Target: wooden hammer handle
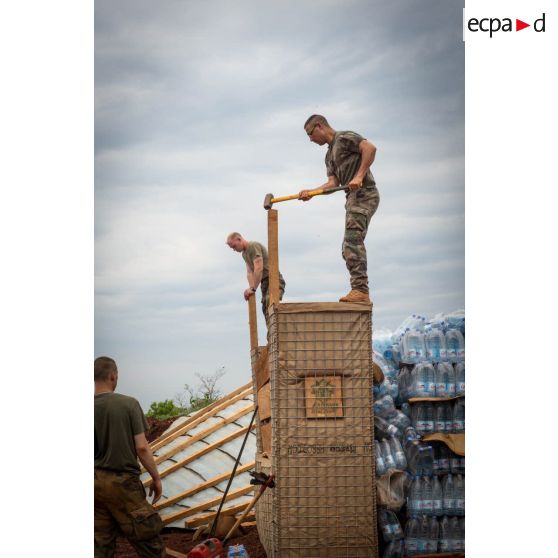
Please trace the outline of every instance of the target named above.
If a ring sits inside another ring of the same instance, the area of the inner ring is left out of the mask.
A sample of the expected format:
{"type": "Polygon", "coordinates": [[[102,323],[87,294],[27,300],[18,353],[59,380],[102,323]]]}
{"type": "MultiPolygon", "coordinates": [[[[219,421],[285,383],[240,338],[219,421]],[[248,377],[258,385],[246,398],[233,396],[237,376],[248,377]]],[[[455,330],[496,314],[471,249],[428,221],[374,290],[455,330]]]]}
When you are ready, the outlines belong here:
{"type": "MultiPolygon", "coordinates": [[[[326,193],[338,191],[347,189],[343,186],[339,186],[334,188],[322,188],[308,192],[309,197],[317,196],[326,193]]],[[[270,202],[275,203],[297,199],[299,198],[299,194],[294,194],[290,195],[273,198],[270,202]]]]}

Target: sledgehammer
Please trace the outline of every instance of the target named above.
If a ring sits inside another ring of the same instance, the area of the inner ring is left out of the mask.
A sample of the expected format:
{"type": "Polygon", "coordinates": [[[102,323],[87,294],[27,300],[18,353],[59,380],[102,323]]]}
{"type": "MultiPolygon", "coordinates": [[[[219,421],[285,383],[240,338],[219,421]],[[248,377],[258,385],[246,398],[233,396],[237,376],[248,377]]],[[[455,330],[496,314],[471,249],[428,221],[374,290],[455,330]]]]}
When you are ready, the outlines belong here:
{"type": "MultiPolygon", "coordinates": [[[[265,197],[263,207],[267,210],[271,209],[272,205],[275,203],[292,200],[295,199],[299,199],[299,193],[285,196],[278,197],[274,197],[272,193],[268,193],[265,197]]],[[[323,188],[311,191],[309,191],[308,196],[311,197],[330,193],[343,190],[347,190],[347,186],[339,186],[332,188],[323,188]]]]}

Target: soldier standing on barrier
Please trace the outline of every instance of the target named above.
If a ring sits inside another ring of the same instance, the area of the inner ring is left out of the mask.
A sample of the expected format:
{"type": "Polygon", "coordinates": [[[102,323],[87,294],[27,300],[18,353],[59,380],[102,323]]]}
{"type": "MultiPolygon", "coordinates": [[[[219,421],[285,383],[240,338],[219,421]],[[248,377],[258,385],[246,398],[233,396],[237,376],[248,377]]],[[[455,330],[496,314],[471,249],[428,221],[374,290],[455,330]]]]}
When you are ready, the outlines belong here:
{"type": "Polygon", "coordinates": [[[148,425],[138,401],[131,397],[114,393],[118,379],[118,371],[115,361],[108,357],[98,357],[94,363],[95,394],[94,401],[94,430],[95,437],[94,462],[94,558],[113,558],[117,535],[124,535],[142,558],[163,558],[167,556],[164,544],[159,535],[163,525],[160,516],[146,498],[146,493],[140,478],[139,459],[150,475],[153,481],[149,489],[149,496],[153,496],[152,504],[160,499],[162,492],[161,480],[145,435],[148,425]]]}
{"type": "MultiPolygon", "coordinates": [[[[261,285],[262,299],[262,310],[267,323],[268,317],[269,295],[269,273],[268,254],[267,250],[260,242],[245,240],[239,232],[234,232],[229,234],[226,240],[227,245],[236,252],[240,252],[246,264],[248,285],[244,292],[244,298],[247,300],[256,293],[258,285],[261,285]]],[[[279,278],[280,300],[282,300],[285,289],[285,280],[279,272],[279,278]]]]}
{"type": "MultiPolygon", "coordinates": [[[[345,185],[350,189],[346,195],[345,233],[342,248],[342,255],[350,274],[351,291],[346,295],[340,298],[340,302],[370,302],[367,269],[367,257],[364,242],[370,221],[378,207],[380,198],[370,167],[375,159],[376,147],[360,135],[351,131],[336,132],[329,124],[325,117],[320,115],[311,115],[303,126],[311,141],[319,145],[329,144],[325,159],[328,181],[318,188],[327,189],[345,185]]],[[[298,197],[305,202],[312,198],[307,195],[314,190],[302,190],[298,197]]]]}

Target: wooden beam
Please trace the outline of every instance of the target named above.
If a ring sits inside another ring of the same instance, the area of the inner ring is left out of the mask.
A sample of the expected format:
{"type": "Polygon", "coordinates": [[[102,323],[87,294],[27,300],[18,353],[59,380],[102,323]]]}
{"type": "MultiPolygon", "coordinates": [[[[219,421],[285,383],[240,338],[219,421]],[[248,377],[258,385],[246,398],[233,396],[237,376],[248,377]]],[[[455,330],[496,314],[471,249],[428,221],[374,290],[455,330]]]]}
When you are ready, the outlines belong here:
{"type": "MultiPolygon", "coordinates": [[[[169,449],[169,450],[154,457],[155,464],[159,464],[195,443],[199,441],[225,426],[234,422],[254,410],[255,406],[253,403],[227,418],[220,418],[218,422],[217,422],[207,429],[201,431],[169,449]]],[[[146,471],[144,467],[141,467],[141,473],[146,471]]]]}
{"type": "Polygon", "coordinates": [[[256,304],[256,295],[254,294],[248,299],[249,321],[250,340],[250,344],[251,350],[257,349],[258,345],[257,317],[256,304]]]}
{"type": "MultiPolygon", "coordinates": [[[[162,478],[197,459],[202,456],[239,437],[243,435],[248,431],[249,427],[247,426],[242,428],[220,440],[179,461],[159,472],[160,477],[162,478]]],[[[148,478],[142,482],[145,487],[149,487],[152,483],[152,478],[148,478]]],[[[252,424],[252,430],[256,425],[252,424]]]]}
{"type": "MultiPolygon", "coordinates": [[[[222,499],[222,494],[210,500],[182,510],[170,514],[161,516],[164,526],[178,520],[195,514],[207,510],[212,507],[218,505],[222,499]]],[[[253,493],[255,489],[255,485],[248,485],[226,495],[225,502],[236,499],[249,493],[253,493]]]]}
{"type": "Polygon", "coordinates": [[[277,210],[271,209],[268,212],[268,248],[269,280],[269,291],[270,297],[269,306],[276,305],[279,303],[279,275],[278,252],[278,214],[277,210]]]}
{"type": "MultiPolygon", "coordinates": [[[[197,527],[205,523],[212,522],[217,512],[213,511],[205,514],[199,515],[198,517],[185,521],[185,528],[192,528],[197,527]]],[[[220,515],[225,515],[229,516],[234,515],[239,512],[243,512],[249,504],[251,502],[246,502],[241,504],[237,504],[228,508],[223,508],[220,515]]]]}
{"type": "MultiPolygon", "coordinates": [[[[157,502],[153,507],[157,510],[159,510],[174,504],[184,499],[192,496],[202,491],[212,487],[226,480],[230,477],[231,472],[227,472],[209,479],[203,483],[197,485],[170,498],[157,502]]],[[[255,466],[255,462],[250,462],[238,468],[235,474],[235,477],[254,468],[255,466]]]]}
{"type": "Polygon", "coordinates": [[[270,388],[271,384],[268,382],[262,386],[259,390],[257,395],[258,407],[258,416],[261,422],[271,417],[271,405],[270,388]]]}
{"type": "Polygon", "coordinates": [[[252,382],[234,391],[218,401],[196,413],[186,421],[181,424],[171,431],[151,443],[150,448],[154,451],[165,445],[209,418],[228,406],[244,398],[253,392],[252,382]]]}

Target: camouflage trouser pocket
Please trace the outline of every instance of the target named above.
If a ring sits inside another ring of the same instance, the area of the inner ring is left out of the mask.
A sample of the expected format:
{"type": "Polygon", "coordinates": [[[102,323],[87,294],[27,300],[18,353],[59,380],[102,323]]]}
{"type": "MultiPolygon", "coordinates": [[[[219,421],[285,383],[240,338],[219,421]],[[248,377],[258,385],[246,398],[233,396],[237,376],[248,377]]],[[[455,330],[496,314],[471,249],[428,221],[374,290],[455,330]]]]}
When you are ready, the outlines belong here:
{"type": "Polygon", "coordinates": [[[135,508],[130,510],[131,528],[132,532],[128,535],[138,541],[144,541],[149,540],[157,536],[161,531],[163,526],[162,521],[159,515],[147,501],[145,503],[135,508]]]}

